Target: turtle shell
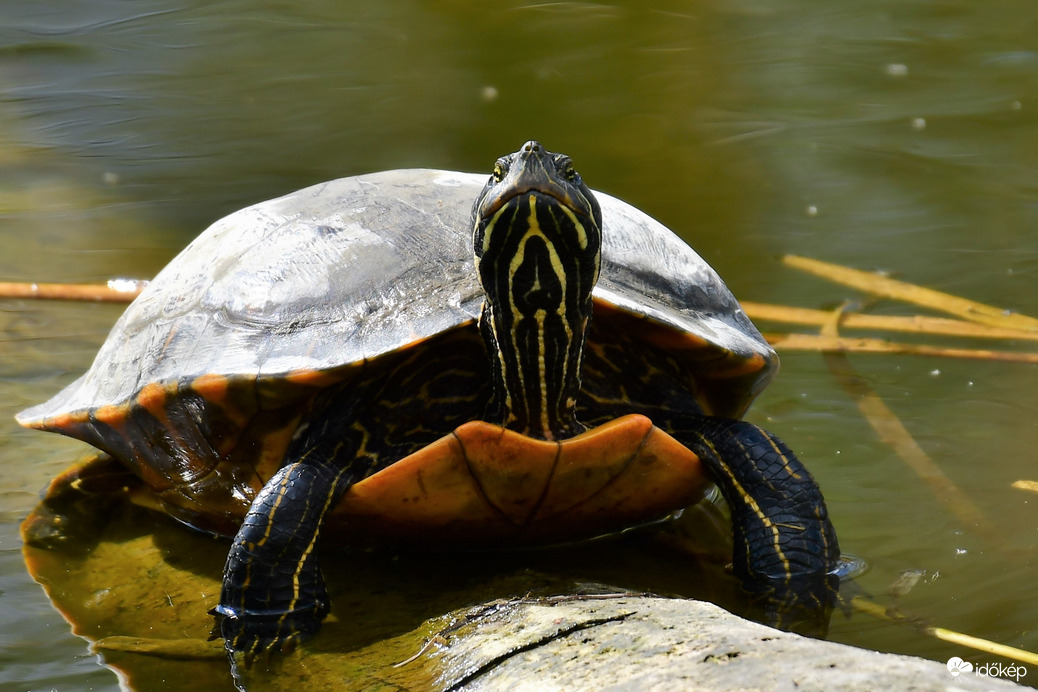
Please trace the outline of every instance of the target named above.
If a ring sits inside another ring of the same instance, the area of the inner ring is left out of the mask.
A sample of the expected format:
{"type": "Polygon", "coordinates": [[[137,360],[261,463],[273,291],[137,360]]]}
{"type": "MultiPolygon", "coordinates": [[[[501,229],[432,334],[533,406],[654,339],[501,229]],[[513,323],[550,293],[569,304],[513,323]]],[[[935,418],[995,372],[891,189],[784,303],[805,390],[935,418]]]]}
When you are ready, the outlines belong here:
{"type": "MultiPolygon", "coordinates": [[[[280,465],[282,453],[303,412],[299,403],[321,387],[343,380],[357,365],[473,323],[479,316],[482,298],[472,260],[470,209],[486,176],[417,168],[333,180],[240,210],[214,223],[165,267],[119,319],[88,372],[48,401],[18,414],[21,425],[59,432],[87,441],[124,461],[153,488],[189,498],[197,510],[229,487],[242,505],[280,465]]],[[[778,359],[715,272],[681,238],[636,208],[597,191],[603,218],[602,268],[594,294],[596,319],[637,320],[638,335],[678,356],[706,413],[739,417],[773,373],[778,359]]]]}

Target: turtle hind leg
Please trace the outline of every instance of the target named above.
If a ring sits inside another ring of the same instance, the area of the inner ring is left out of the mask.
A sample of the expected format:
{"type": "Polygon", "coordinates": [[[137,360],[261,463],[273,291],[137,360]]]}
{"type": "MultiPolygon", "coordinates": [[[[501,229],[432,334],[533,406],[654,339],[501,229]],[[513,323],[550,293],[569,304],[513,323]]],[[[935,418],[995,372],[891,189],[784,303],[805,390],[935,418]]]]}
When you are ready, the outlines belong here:
{"type": "Polygon", "coordinates": [[[324,517],[356,478],[348,469],[301,461],[284,466],[264,487],[254,501],[244,522],[234,539],[225,567],[220,603],[212,612],[218,619],[214,637],[222,636],[228,652],[244,652],[247,660],[260,653],[287,649],[317,633],[329,609],[329,600],[317,560],[316,543],[324,517]]]}
{"type": "Polygon", "coordinates": [[[733,569],[750,597],[752,605],[769,624],[813,634],[825,634],[829,617],[838,597],[839,578],[835,573],[840,554],[838,543],[819,487],[805,467],[785,444],[770,433],[746,421],[702,416],[690,416],[673,423],[672,434],[700,456],[710,475],[721,489],[731,509],[734,534],[733,569]]]}

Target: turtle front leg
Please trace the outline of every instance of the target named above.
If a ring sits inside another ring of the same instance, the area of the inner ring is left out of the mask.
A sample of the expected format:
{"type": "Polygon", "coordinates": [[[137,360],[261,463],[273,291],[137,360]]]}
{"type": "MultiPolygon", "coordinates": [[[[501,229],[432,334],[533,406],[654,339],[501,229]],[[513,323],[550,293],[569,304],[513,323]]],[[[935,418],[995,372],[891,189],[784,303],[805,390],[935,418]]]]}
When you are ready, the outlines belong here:
{"type": "Polygon", "coordinates": [[[837,538],[819,487],[805,467],[787,446],[771,433],[745,421],[695,415],[679,422],[672,433],[699,456],[731,507],[734,536],[733,567],[744,588],[769,622],[788,629],[800,625],[816,632],[825,630],[838,594],[839,578],[835,573],[840,554],[837,538]]]}
{"type": "Polygon", "coordinates": [[[244,652],[248,658],[263,652],[285,649],[317,633],[329,609],[329,600],[317,560],[316,545],[323,519],[356,478],[349,467],[299,461],[283,467],[258,494],[234,540],[226,562],[220,603],[212,612],[217,618],[219,634],[214,630],[214,636],[223,636],[228,653],[244,652]]]}

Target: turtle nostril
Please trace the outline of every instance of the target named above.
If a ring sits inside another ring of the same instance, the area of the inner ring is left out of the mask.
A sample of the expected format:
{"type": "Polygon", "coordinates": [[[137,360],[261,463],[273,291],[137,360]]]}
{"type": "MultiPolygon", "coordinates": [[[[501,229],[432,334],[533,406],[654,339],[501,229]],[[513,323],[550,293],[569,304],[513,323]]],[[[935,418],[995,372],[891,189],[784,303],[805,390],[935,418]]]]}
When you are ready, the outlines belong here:
{"type": "Polygon", "coordinates": [[[523,152],[533,153],[541,151],[541,145],[536,141],[531,140],[525,143],[523,147],[523,152]]]}

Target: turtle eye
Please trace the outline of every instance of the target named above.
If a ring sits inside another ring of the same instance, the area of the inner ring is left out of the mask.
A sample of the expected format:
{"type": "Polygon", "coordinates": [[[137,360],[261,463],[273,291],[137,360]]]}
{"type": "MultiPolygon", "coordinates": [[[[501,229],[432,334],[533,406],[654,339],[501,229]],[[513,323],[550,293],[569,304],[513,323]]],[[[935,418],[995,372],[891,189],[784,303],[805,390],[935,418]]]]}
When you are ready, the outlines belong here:
{"type": "Polygon", "coordinates": [[[502,160],[498,160],[495,164],[492,175],[493,179],[495,183],[500,183],[508,171],[508,165],[506,161],[502,160]]]}

